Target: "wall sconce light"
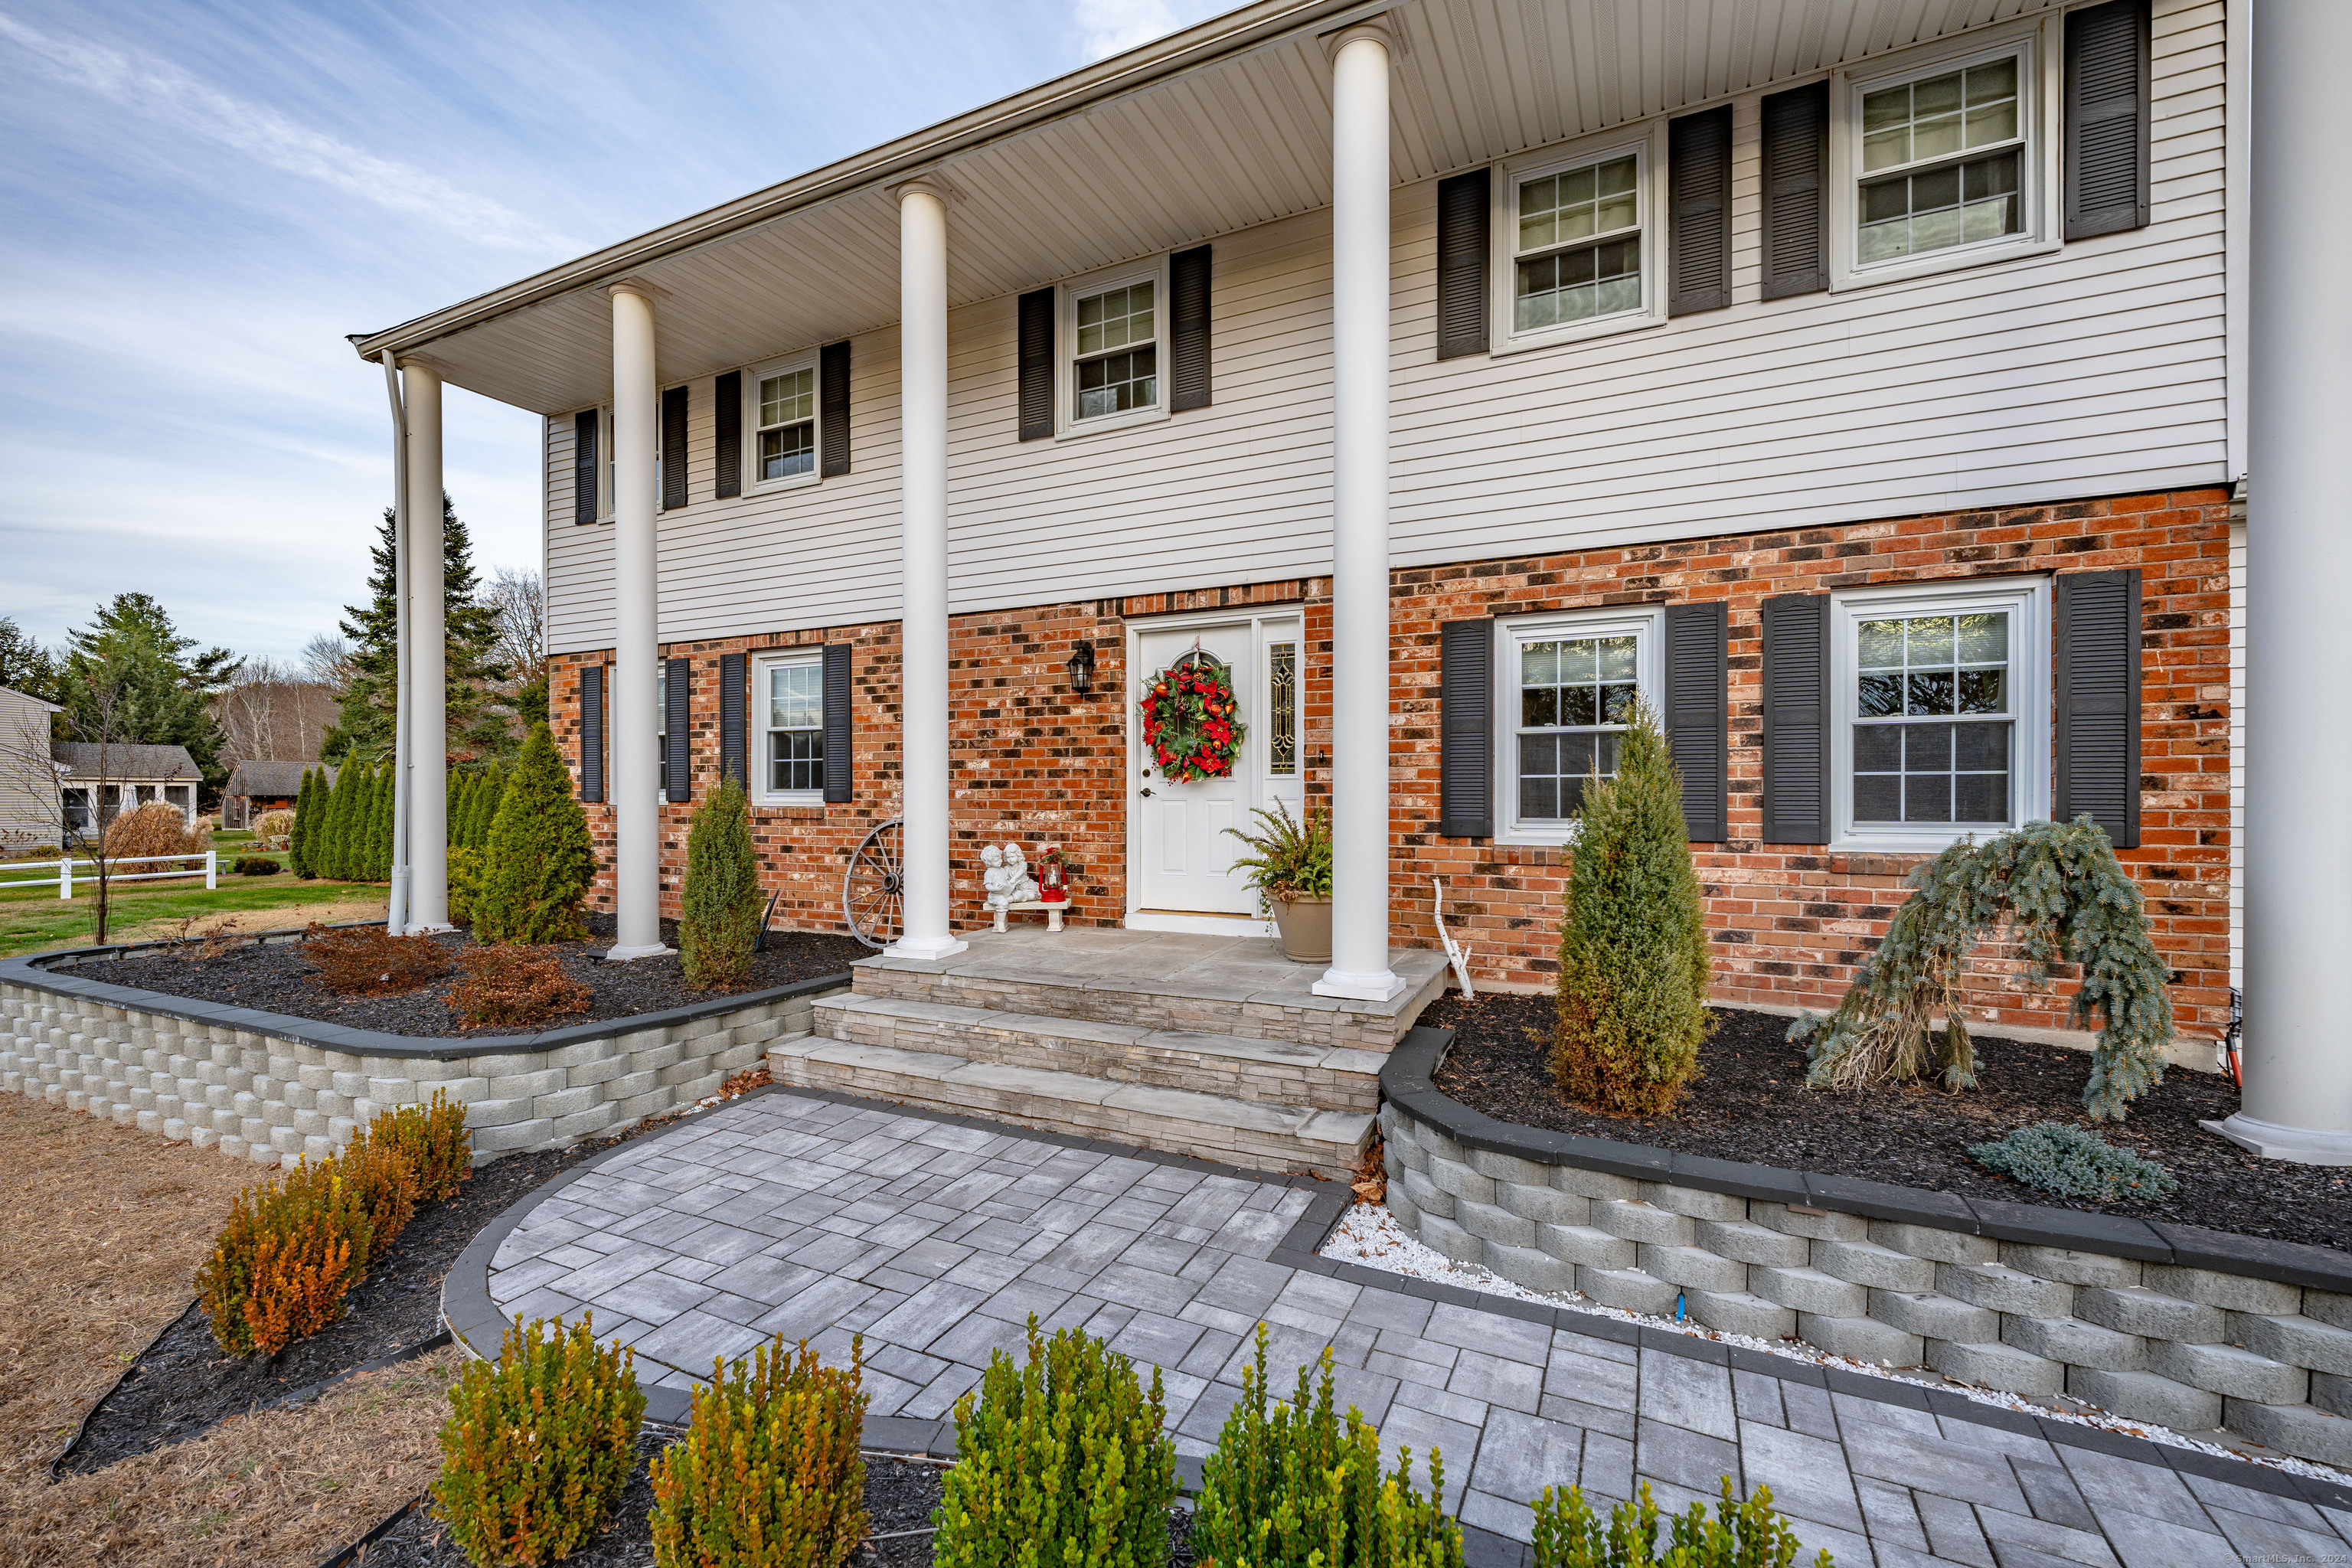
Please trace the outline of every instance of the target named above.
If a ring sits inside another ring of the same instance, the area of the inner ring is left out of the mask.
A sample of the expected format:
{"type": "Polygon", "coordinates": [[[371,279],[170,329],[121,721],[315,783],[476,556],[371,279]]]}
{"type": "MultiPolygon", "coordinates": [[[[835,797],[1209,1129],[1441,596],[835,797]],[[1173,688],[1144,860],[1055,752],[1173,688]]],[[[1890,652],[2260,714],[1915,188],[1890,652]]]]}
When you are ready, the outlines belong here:
{"type": "Polygon", "coordinates": [[[1084,699],[1091,693],[1096,668],[1096,654],[1092,642],[1081,640],[1076,644],[1066,665],[1071,686],[1077,697],[1084,699]]]}

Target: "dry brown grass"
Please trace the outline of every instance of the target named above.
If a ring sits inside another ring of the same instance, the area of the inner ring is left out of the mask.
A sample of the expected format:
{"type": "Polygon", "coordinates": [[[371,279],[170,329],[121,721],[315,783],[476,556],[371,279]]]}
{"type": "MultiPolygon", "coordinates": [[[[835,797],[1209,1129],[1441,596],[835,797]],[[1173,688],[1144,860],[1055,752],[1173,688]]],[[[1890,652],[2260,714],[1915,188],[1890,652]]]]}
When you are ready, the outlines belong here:
{"type": "MultiPolygon", "coordinates": [[[[210,830],[202,818],[194,828],[188,827],[179,808],[165,802],[152,800],[114,818],[102,831],[104,852],[110,858],[132,858],[202,854],[209,845],[210,830]]],[[[164,868],[150,866],[133,868],[152,872],[164,868]]]]}
{"type": "Polygon", "coordinates": [[[357,1377],[309,1405],[230,1418],[200,1437],[51,1485],[20,1486],[0,1506],[0,1568],[83,1563],[137,1564],[141,1568],[212,1568],[220,1563],[310,1565],[356,1537],[430,1484],[439,1467],[438,1430],[449,1413],[446,1393],[465,1353],[450,1346],[408,1364],[357,1377]]]}
{"type": "Polygon", "coordinates": [[[256,1175],[251,1166],[18,1096],[0,1094],[0,1169],[9,1173],[9,1213],[0,1230],[0,1515],[62,1448],[85,1410],[103,1394],[128,1362],[194,1299],[192,1280],[238,1191],[256,1175]]]}

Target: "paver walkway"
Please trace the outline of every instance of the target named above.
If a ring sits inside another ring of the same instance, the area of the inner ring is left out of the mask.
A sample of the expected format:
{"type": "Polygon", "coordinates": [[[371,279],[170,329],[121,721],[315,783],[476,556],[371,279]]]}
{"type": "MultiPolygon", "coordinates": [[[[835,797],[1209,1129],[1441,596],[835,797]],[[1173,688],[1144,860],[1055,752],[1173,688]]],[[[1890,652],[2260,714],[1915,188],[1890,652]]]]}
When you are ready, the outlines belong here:
{"type": "Polygon", "coordinates": [[[1747,1489],[1767,1483],[1808,1548],[1828,1546],[1843,1568],[1948,1563],[2011,1568],[2067,1563],[2154,1568],[2251,1563],[2352,1563],[2352,1492],[2251,1466],[1984,1406],[1953,1396],[1598,1318],[1402,1279],[1312,1256],[1345,1199],[1338,1187],[794,1090],[767,1090],[620,1147],[537,1194],[481,1237],[451,1275],[445,1308],[456,1331],[490,1354],[505,1319],[594,1312],[596,1332],[631,1343],[656,1418],[680,1419],[692,1380],[776,1331],[845,1362],[854,1332],[865,1335],[871,1444],[945,1452],[943,1420],[996,1349],[1018,1351],[1030,1313],[1047,1328],[1080,1324],[1136,1360],[1161,1367],[1180,1454],[1207,1454],[1234,1400],[1256,1323],[1269,1323],[1276,1392],[1328,1342],[1336,1350],[1339,1395],[1379,1424],[1387,1448],[1443,1449],[1450,1503],[1472,1530],[1473,1562],[1520,1562],[1529,1499],[1549,1483],[1622,1499],[1644,1479],[1665,1508],[1712,1494],[1724,1473],[1747,1489]]]}

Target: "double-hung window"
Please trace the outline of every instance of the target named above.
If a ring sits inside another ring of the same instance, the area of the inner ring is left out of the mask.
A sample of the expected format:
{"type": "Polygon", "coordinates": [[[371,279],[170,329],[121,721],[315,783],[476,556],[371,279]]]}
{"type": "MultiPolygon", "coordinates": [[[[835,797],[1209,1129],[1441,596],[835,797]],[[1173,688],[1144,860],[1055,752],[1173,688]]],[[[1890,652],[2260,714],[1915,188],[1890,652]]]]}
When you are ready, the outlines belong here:
{"type": "Polygon", "coordinates": [[[1563,156],[1558,149],[1516,161],[1499,170],[1496,191],[1497,342],[1507,348],[1531,346],[1664,320],[1661,264],[1664,227],[1654,173],[1663,168],[1663,120],[1650,132],[1581,144],[1563,156]]]}
{"type": "Polygon", "coordinates": [[[812,651],[761,660],[754,688],[754,720],[760,732],[761,784],[762,795],[770,799],[821,800],[824,779],[824,723],[822,651],[812,651]]]}
{"type": "Polygon", "coordinates": [[[668,756],[667,736],[667,664],[665,660],[657,664],[655,681],[656,752],[657,759],[657,776],[656,786],[661,798],[666,801],[670,784],[667,769],[668,756]]]}
{"type": "Polygon", "coordinates": [[[1162,370],[1166,349],[1167,292],[1164,263],[1156,261],[1143,268],[1102,274],[1061,286],[1063,319],[1057,334],[1063,358],[1059,403],[1065,433],[1160,418],[1166,413],[1162,370]]]}
{"type": "Polygon", "coordinates": [[[753,488],[813,479],[817,476],[817,366],[812,361],[767,367],[746,377],[747,423],[752,434],[751,476],[753,488]]]}
{"type": "Polygon", "coordinates": [[[2032,578],[1984,587],[1931,584],[1839,595],[1834,602],[1833,695],[1838,721],[1833,739],[1840,840],[1896,848],[1937,848],[1968,836],[1999,833],[2046,814],[2049,764],[2046,715],[2049,705],[2047,583],[2032,578]]]}
{"type": "Polygon", "coordinates": [[[1499,839],[1508,842],[1559,844],[1568,833],[1589,785],[1616,774],[1620,744],[1637,698],[1656,705],[1661,683],[1661,612],[1581,612],[1501,623],[1496,710],[1502,755],[1497,761],[1499,839]]]}

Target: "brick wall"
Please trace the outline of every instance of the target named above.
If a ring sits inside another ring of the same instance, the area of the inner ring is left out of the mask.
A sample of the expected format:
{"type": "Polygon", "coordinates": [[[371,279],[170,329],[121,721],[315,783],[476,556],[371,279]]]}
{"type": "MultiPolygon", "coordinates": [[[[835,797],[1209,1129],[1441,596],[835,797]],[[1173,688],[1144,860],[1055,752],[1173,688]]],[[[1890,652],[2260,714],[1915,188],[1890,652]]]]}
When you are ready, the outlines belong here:
{"type": "MultiPolygon", "coordinates": [[[[1476,949],[1475,971],[1496,979],[1540,983],[1549,976],[1564,868],[1560,851],[1437,837],[1439,625],[1464,616],[1706,599],[1728,601],[1730,686],[1729,840],[1696,852],[1715,936],[1719,1000],[1821,1006],[1841,993],[1896,903],[1917,856],[1843,855],[1760,843],[1759,605],[1768,595],[1881,584],[2138,565],[2144,573],[2143,845],[2122,857],[2146,891],[2160,946],[2179,972],[2173,1000],[2185,1032],[2217,1036],[2226,1020],[2228,973],[2228,498],[2217,489],[1573,552],[1397,571],[1392,579],[1392,899],[1400,943],[1434,946],[1430,876],[1444,876],[1454,929],[1476,949]]],[[[1330,740],[1329,583],[1323,578],[957,616],[950,626],[954,920],[961,930],[981,924],[978,850],[985,841],[1061,842],[1076,864],[1074,918],[1116,925],[1125,910],[1125,621],[1148,616],[1275,604],[1302,605],[1307,656],[1300,728],[1310,792],[1328,791],[1330,740]],[[1081,638],[1097,649],[1094,695],[1075,700],[1063,666],[1081,638]]],[[[778,922],[837,930],[845,858],[871,826],[898,812],[896,623],[669,646],[664,655],[693,658],[693,769],[698,798],[716,777],[719,655],[845,641],[856,646],[854,804],[754,811],[754,832],[769,886],[782,889],[778,922]]],[[[1988,1022],[2065,1025],[2063,996],[2034,991],[1992,950],[1979,963],[1969,1002],[1988,1022]]],[[[552,696],[567,756],[578,759],[578,668],[608,654],[559,656],[552,696]]],[[[663,805],[664,909],[675,914],[690,806],[663,805]]],[[[589,807],[600,846],[610,843],[609,811],[589,807]]]]}

